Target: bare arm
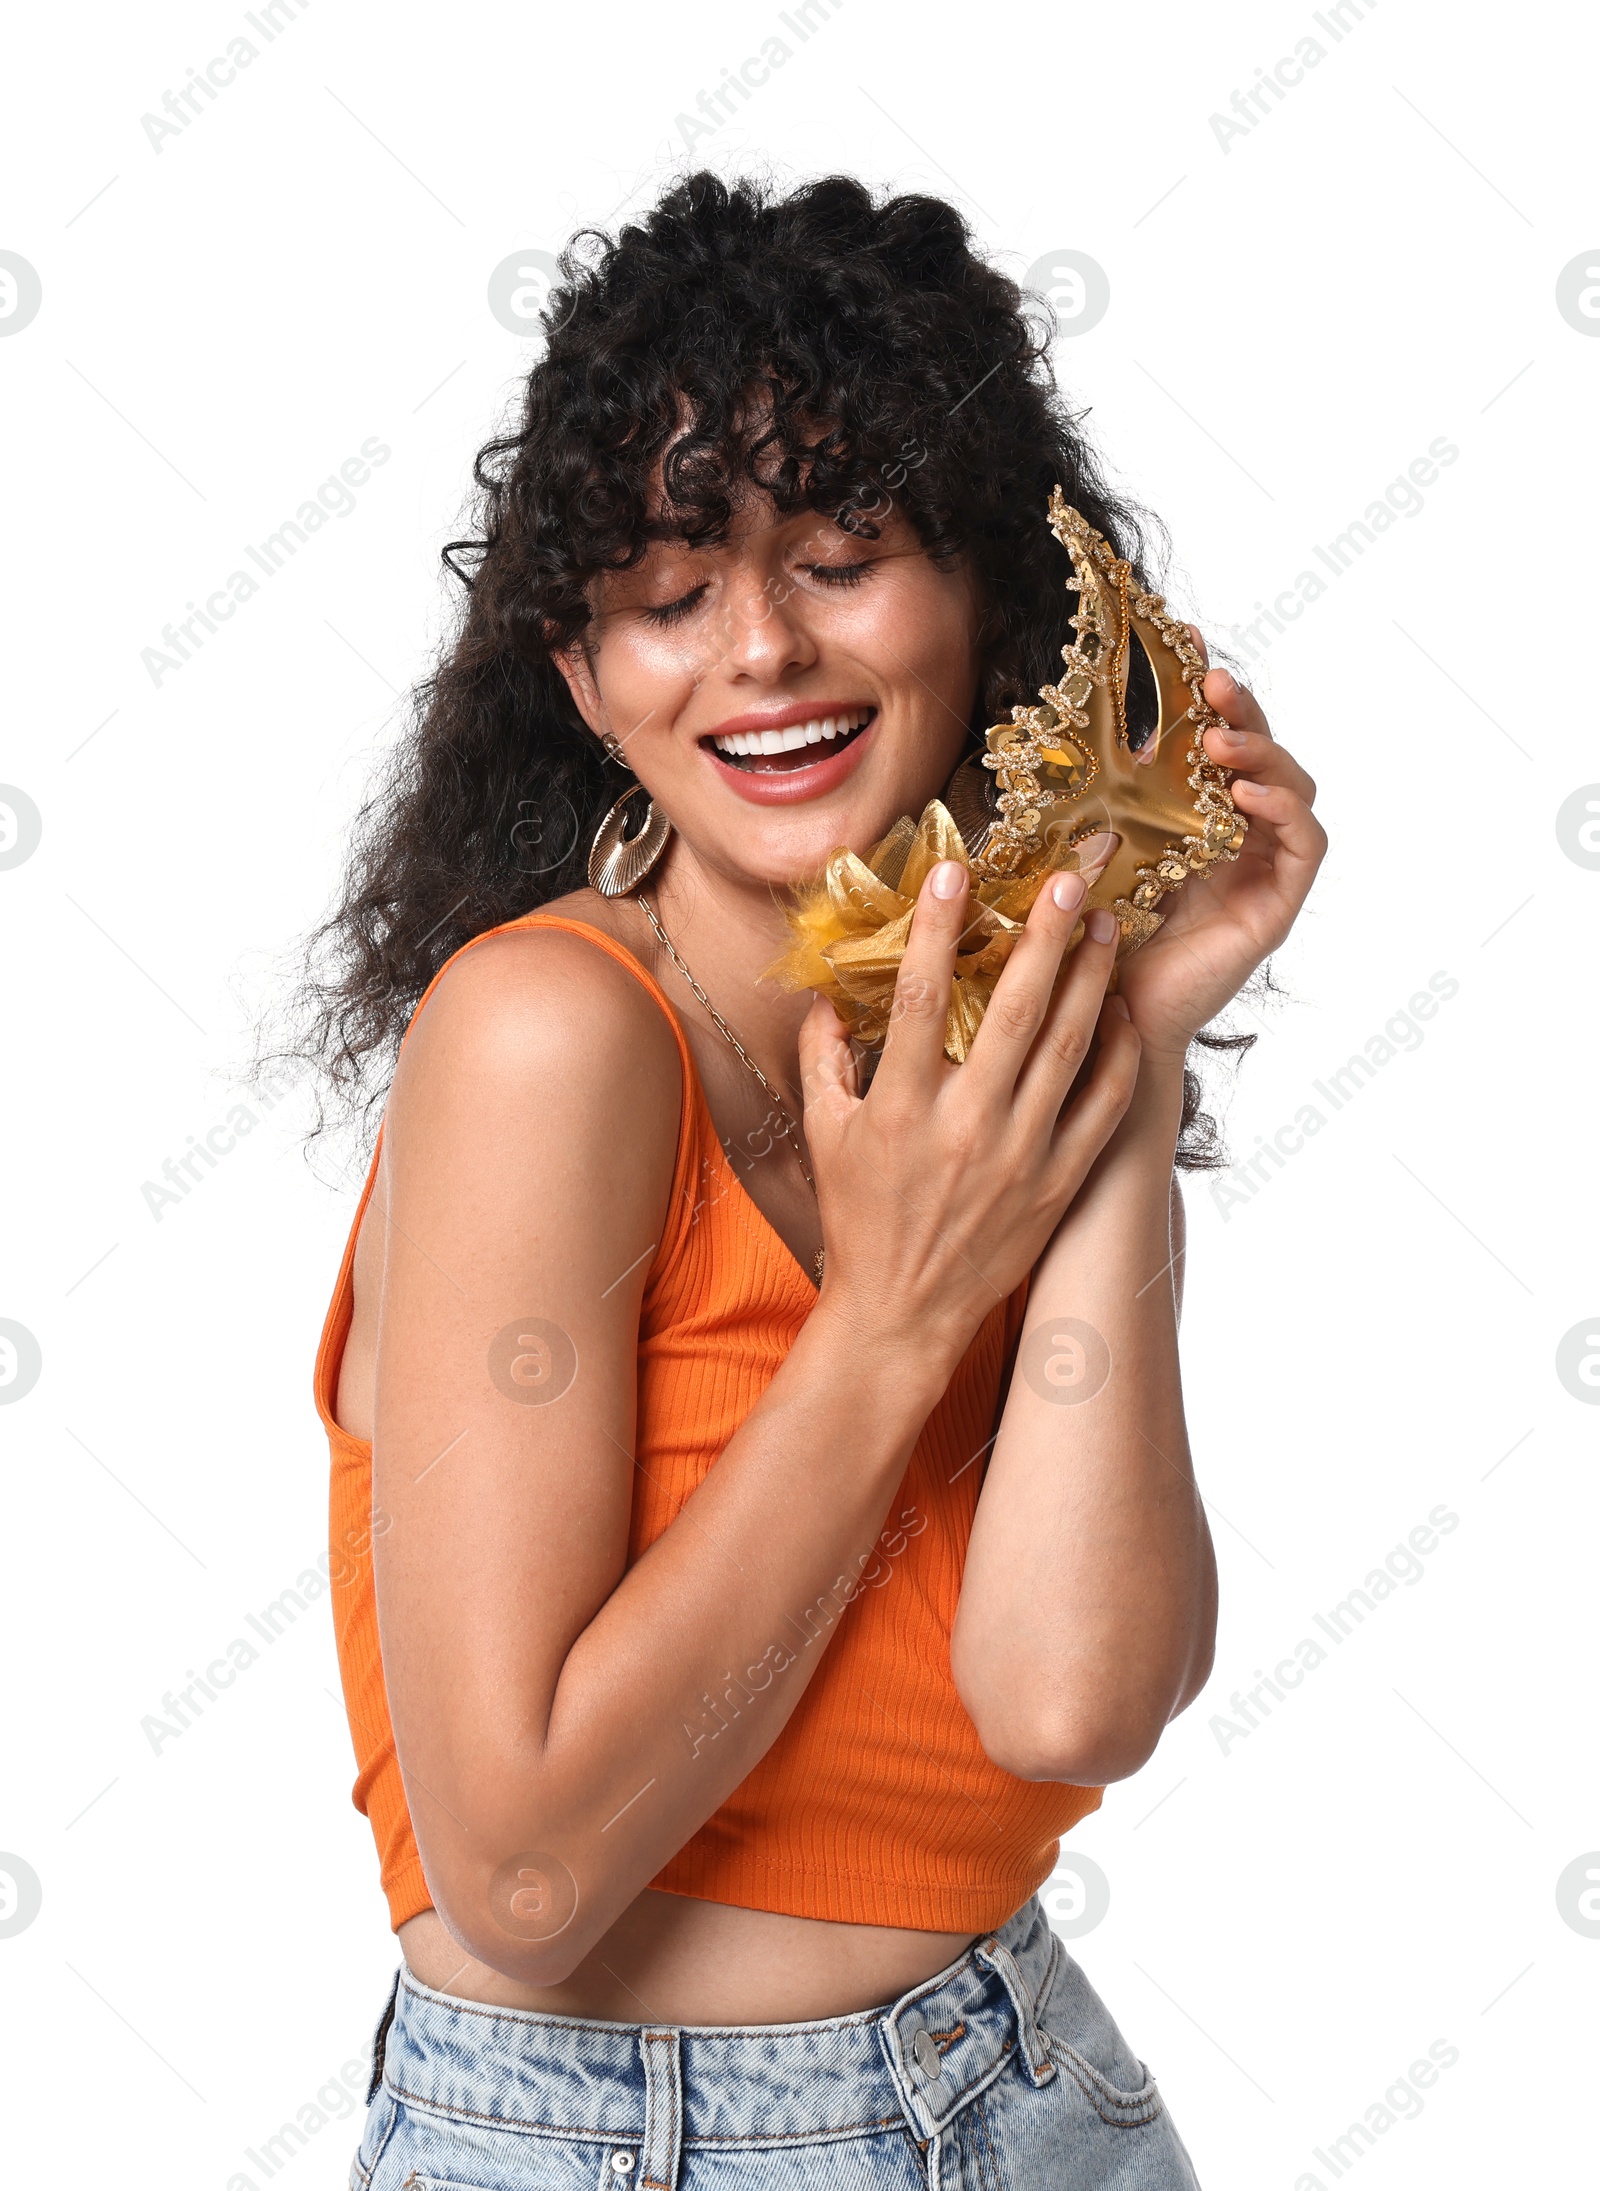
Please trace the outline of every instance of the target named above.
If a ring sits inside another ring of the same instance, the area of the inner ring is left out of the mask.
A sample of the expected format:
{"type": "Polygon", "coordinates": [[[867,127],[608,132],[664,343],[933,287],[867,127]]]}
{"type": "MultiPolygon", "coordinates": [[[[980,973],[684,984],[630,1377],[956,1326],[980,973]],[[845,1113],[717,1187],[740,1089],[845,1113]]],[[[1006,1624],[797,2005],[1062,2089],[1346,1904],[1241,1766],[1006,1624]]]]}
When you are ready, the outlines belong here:
{"type": "Polygon", "coordinates": [[[1166,1722],[1198,1693],[1209,1671],[1216,1618],[1216,1573],[1209,1533],[1192,1474],[1179,1379],[1175,1258],[1173,1153],[1181,1108],[1181,1070],[1146,1059],[1130,1110],[1038,1264],[1029,1296],[1026,1330],[976,1516],[951,1651],[958,1687],[991,1757],[1022,1777],[1100,1786],[1136,1771],[1151,1753],[1166,1722]]]}
{"type": "Polygon", "coordinates": [[[1210,1671],[1216,1618],[1216,1565],[1187,1446],[1179,1378],[1176,1312],[1182,1284],[1182,1207],[1172,1174],[1187,1045],[1287,933],[1312,883],[1327,841],[1312,813],[1313,782],[1271,736],[1257,701],[1226,672],[1210,672],[1204,691],[1227,725],[1205,733],[1210,757],[1242,772],[1232,791],[1251,824],[1242,859],[1186,886],[1155,938],[1122,964],[1121,991],[1143,1043],[1139,1085],[1125,1118],[1042,1256],[1030,1294],[1026,1332],[975,1521],[951,1652],[958,1687],[990,1756],[1025,1777],[1100,1785],[1135,1772],[1153,1750],[1166,1722],[1196,1696],[1210,1671]]]}
{"type": "MultiPolygon", "coordinates": [[[[807,1645],[801,1611],[861,1572],[920,1430],[981,1319],[1037,1256],[1128,1102],[1138,1049],[1127,1019],[1112,1021],[1100,1068],[1063,1129],[1055,1122],[1103,992],[1110,946],[1079,950],[1006,1133],[983,1123],[979,1103],[1010,1107],[1010,1082],[945,1067],[938,1046],[964,897],[940,903],[924,894],[907,962],[905,1011],[869,1098],[855,1097],[838,1022],[819,1004],[806,1026],[807,1123],[829,1245],[829,1282],[779,1373],[675,1522],[632,1568],[627,1567],[639,1302],[670,1190],[679,1065],[669,1033],[631,979],[576,940],[538,931],[485,944],[444,980],[409,1040],[386,1124],[386,1246],[377,1347],[374,1497],[394,1519],[376,1549],[381,1642],[398,1753],[428,1881],[443,1920],[471,1955],[535,1986],[559,1982],[772,1745],[820,1661],[827,1631],[807,1645]]],[[[1011,992],[1032,984],[1037,1029],[1073,913],[1044,904],[1009,974],[1011,992]]]]}

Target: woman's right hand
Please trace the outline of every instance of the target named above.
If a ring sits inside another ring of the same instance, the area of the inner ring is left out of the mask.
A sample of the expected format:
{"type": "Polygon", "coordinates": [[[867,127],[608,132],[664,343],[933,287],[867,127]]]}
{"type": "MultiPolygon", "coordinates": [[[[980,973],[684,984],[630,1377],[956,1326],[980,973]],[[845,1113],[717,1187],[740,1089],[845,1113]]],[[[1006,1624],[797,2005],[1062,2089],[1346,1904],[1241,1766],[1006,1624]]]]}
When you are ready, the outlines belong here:
{"type": "Polygon", "coordinates": [[[1057,984],[1063,954],[1080,917],[1086,879],[1079,873],[1060,873],[1042,889],[993,994],[967,1061],[958,1068],[944,1056],[943,1042],[958,944],[967,918],[969,875],[960,862],[934,866],[919,895],[897,984],[886,1047],[866,1097],[860,1097],[846,1029],[828,1000],[818,997],[803,1026],[800,1047],[807,1138],[818,1188],[826,1251],[820,1307],[845,1319],[851,1330],[951,1373],[983,1319],[1030,1271],[1130,1103],[1138,1071],[1141,1042],[1119,998],[1105,998],[1119,931],[1112,913],[1095,911],[1057,984]],[[1065,1099],[1097,1033],[1094,1066],[1069,1108],[1065,1099]]]}

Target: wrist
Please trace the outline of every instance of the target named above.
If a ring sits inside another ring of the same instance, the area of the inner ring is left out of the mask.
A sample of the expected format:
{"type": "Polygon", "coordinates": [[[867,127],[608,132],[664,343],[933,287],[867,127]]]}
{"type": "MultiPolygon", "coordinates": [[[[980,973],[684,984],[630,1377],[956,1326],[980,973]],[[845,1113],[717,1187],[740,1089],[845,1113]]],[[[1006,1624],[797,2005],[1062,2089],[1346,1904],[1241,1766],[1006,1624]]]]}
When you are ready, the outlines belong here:
{"type": "Polygon", "coordinates": [[[1169,1193],[1183,1111],[1184,1071],[1182,1056],[1152,1057],[1142,1054],[1138,1078],[1130,1104],[1101,1154],[1066,1221],[1106,1195],[1149,1194],[1153,1203],[1164,1203],[1169,1193]]]}
{"type": "Polygon", "coordinates": [[[1183,1028],[1165,1028],[1149,1032],[1136,1017],[1134,1024],[1141,1037],[1141,1079],[1148,1070],[1156,1073],[1174,1072],[1181,1076],[1195,1033],[1183,1028]]]}
{"type": "Polygon", "coordinates": [[[825,1349],[828,1379],[841,1394],[859,1394],[872,1405],[877,1420],[891,1423],[900,1417],[916,1436],[949,1385],[972,1334],[946,1330],[928,1318],[918,1321],[898,1312],[880,1294],[866,1300],[843,1279],[825,1274],[817,1305],[801,1336],[825,1349]]]}
{"type": "Polygon", "coordinates": [[[1172,1052],[1141,1050],[1138,1078],[1130,1104],[1113,1137],[1113,1143],[1125,1139],[1169,1136],[1175,1144],[1182,1116],[1185,1087],[1186,1051],[1172,1052]]]}

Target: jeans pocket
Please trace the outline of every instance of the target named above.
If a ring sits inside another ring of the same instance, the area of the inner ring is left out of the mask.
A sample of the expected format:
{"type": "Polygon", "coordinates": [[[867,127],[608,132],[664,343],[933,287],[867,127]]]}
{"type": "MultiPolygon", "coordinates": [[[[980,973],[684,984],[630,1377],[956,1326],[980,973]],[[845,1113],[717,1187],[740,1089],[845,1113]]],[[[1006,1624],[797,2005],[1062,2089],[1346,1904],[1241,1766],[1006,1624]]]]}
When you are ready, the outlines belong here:
{"type": "Polygon", "coordinates": [[[457,2121],[449,2115],[397,2103],[385,2092],[373,2106],[390,2110],[381,2124],[375,2121],[350,2176],[351,2191],[536,2191],[633,2191],[640,2181],[638,2141],[625,2138],[541,2136],[486,2121],[457,2121]]]}
{"type": "Polygon", "coordinates": [[[352,2163],[349,2179],[350,2191],[367,2191],[379,2162],[392,2134],[399,2112],[398,2104],[388,2091],[380,2088],[370,2104],[358,2149],[352,2163]]]}
{"type": "Polygon", "coordinates": [[[1103,2121],[1121,2127],[1135,2127],[1153,2120],[1164,2109],[1159,2091],[1145,2064],[1136,2056],[1082,1970],[1057,1939],[1051,1975],[1038,2008],[1039,2029],[1056,2068],[1073,2079],[1103,2121]]]}
{"type": "Polygon", "coordinates": [[[1116,2085],[1083,2054],[1055,2034],[1045,2032],[1045,2044],[1057,2069],[1071,2076],[1102,2120],[1118,2128],[1136,2128],[1151,2122],[1162,2113],[1164,2104],[1155,2081],[1142,2061],[1135,2063],[1139,2081],[1131,2088],[1116,2085]]]}

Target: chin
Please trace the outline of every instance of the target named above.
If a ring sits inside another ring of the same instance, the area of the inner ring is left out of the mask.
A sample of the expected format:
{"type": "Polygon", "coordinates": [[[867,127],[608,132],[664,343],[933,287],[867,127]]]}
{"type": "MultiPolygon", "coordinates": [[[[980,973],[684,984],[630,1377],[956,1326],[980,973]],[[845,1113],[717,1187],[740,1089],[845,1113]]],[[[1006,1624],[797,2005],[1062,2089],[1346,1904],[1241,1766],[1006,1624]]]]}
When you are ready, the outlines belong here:
{"type": "Polygon", "coordinates": [[[837,848],[847,845],[864,855],[903,813],[919,815],[928,798],[938,796],[938,787],[923,793],[914,787],[875,793],[865,781],[849,797],[743,812],[730,818],[724,813],[704,817],[704,834],[695,833],[708,852],[714,846],[718,866],[761,887],[785,888],[816,877],[837,848]]]}

